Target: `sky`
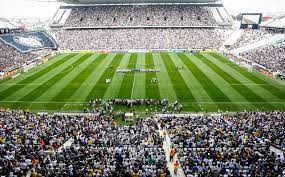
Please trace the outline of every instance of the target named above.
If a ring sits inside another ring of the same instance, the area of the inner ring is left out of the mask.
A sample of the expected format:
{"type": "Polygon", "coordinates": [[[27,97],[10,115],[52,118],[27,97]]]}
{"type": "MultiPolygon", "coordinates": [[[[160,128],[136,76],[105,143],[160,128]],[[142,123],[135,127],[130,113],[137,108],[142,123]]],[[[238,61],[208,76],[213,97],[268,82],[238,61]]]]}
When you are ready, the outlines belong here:
{"type": "MultiPolygon", "coordinates": [[[[0,7],[0,17],[11,18],[20,18],[18,17],[27,18],[51,18],[56,11],[60,3],[48,2],[51,1],[56,1],[54,0],[1,0],[0,7]],[[42,1],[44,2],[37,2],[42,1]]],[[[241,12],[268,12],[285,11],[285,0],[223,0],[225,6],[229,13],[233,14],[237,14],[241,12]]]]}
{"type": "Polygon", "coordinates": [[[234,14],[236,14],[244,12],[255,12],[259,13],[270,12],[282,12],[282,10],[285,14],[285,0],[223,0],[225,6],[229,13],[234,14]]]}

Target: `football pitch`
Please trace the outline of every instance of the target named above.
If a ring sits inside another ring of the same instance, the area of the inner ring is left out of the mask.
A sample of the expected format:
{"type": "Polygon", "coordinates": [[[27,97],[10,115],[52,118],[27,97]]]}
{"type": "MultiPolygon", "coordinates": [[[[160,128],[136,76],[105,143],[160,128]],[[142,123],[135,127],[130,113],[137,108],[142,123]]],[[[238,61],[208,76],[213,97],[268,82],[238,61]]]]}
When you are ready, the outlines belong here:
{"type": "MultiPolygon", "coordinates": [[[[16,77],[17,78],[0,81],[0,107],[14,109],[26,109],[36,112],[82,112],[84,107],[89,105],[90,98],[101,98],[105,100],[112,98],[122,98],[133,99],[142,98],[165,99],[173,102],[177,100],[183,104],[183,112],[208,112],[227,111],[231,112],[248,110],[285,110],[285,85],[267,77],[254,71],[250,72],[243,68],[233,63],[221,54],[217,53],[164,53],[111,53],[107,54],[91,53],[66,53],[53,57],[50,61],[16,77]],[[160,72],[137,72],[119,73],[116,69],[136,69],[134,68],[147,69],[158,69],[160,72]],[[106,79],[111,79],[111,83],[106,83],[106,79]],[[159,82],[151,82],[154,79],[159,82]]],[[[133,108],[139,112],[144,112],[147,106],[136,106],[133,108]]],[[[127,111],[129,108],[122,106],[114,106],[115,110],[127,111]]]]}

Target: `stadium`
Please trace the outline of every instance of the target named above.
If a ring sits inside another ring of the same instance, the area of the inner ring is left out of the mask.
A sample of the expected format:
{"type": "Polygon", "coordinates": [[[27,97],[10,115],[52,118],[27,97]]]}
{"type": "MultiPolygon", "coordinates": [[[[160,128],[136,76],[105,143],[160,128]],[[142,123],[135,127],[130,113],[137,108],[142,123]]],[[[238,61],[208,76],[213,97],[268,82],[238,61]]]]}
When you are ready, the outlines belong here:
{"type": "Polygon", "coordinates": [[[58,0],[60,4],[53,15],[39,27],[35,25],[38,21],[28,25],[19,20],[23,25],[16,24],[15,21],[0,17],[0,175],[9,177],[16,176],[40,177],[44,176],[149,177],[155,176],[164,177],[176,176],[199,177],[250,177],[285,177],[285,171],[285,48],[285,11],[268,17],[261,11],[250,13],[241,10],[236,17],[219,0],[58,0]]]}

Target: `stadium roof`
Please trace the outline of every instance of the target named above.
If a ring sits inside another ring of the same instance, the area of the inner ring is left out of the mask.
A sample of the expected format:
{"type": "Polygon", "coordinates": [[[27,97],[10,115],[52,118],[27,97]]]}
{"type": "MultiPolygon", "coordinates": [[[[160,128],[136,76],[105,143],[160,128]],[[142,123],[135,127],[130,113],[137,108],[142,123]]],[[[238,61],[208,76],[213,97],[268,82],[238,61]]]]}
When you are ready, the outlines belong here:
{"type": "Polygon", "coordinates": [[[8,20],[4,18],[0,18],[0,28],[4,28],[13,29],[17,27],[8,20]]]}
{"type": "Polygon", "coordinates": [[[59,0],[57,1],[73,4],[125,4],[132,3],[130,4],[141,3],[204,3],[215,2],[219,0],[59,0]]]}
{"type": "Polygon", "coordinates": [[[283,15],[280,15],[269,20],[264,23],[263,26],[267,27],[280,28],[285,28],[285,14],[281,14],[283,15]]]}

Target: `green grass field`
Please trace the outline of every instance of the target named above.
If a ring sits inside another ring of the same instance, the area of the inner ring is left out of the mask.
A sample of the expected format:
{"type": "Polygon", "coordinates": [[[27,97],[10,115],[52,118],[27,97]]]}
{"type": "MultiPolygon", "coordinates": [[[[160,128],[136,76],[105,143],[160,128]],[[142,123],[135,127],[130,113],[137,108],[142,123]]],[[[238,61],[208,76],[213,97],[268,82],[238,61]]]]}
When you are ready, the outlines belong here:
{"type": "MultiPolygon", "coordinates": [[[[236,111],[264,109],[265,110],[285,110],[285,86],[281,83],[270,79],[254,71],[250,72],[234,64],[221,54],[215,53],[128,53],[124,54],[120,53],[114,54],[78,53],[66,53],[55,57],[48,62],[36,68],[13,79],[0,81],[0,107],[15,109],[28,109],[35,112],[39,111],[56,112],[82,112],[84,106],[88,105],[89,98],[101,98],[105,99],[112,98],[153,98],[157,99],[164,98],[172,101],[179,100],[184,106],[184,112],[217,112],[218,110],[231,112],[236,111]],[[125,74],[115,72],[119,68],[158,68],[161,72],[153,73],[133,72],[125,74]],[[153,78],[157,78],[159,82],[154,84],[149,81],[153,78]],[[104,83],[106,78],[111,78],[112,82],[109,84],[104,83]],[[184,66],[183,70],[176,70],[177,65],[179,67],[184,66]]],[[[139,111],[143,112],[146,108],[142,106],[134,108],[139,111]]],[[[116,106],[115,110],[128,110],[122,106],[116,106]]]]}

